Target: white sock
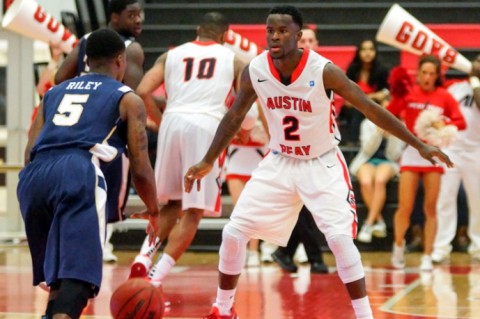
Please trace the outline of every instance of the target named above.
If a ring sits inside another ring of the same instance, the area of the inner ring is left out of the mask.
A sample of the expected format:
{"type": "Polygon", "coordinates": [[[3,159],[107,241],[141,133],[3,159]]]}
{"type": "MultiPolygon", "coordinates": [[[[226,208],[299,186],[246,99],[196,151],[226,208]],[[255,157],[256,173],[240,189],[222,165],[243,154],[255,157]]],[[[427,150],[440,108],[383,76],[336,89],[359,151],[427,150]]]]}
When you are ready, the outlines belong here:
{"type": "Polygon", "coordinates": [[[219,309],[220,313],[220,315],[229,315],[234,302],[234,298],[236,290],[236,288],[235,288],[231,290],[225,290],[218,288],[217,289],[217,295],[215,305],[219,309]]]}
{"type": "Polygon", "coordinates": [[[163,253],[161,257],[157,262],[152,268],[148,276],[151,279],[157,281],[162,281],[166,276],[169,272],[171,268],[175,265],[175,261],[172,257],[165,253],[163,253]]]}
{"type": "Polygon", "coordinates": [[[369,301],[368,296],[365,296],[365,297],[353,300],[352,301],[352,305],[357,319],[373,319],[373,317],[369,301]]]}
{"type": "Polygon", "coordinates": [[[140,255],[149,257],[150,259],[154,255],[160,246],[161,244],[159,238],[156,238],[155,243],[154,245],[149,245],[149,237],[147,236],[142,244],[141,250],[140,251],[140,255]]]}

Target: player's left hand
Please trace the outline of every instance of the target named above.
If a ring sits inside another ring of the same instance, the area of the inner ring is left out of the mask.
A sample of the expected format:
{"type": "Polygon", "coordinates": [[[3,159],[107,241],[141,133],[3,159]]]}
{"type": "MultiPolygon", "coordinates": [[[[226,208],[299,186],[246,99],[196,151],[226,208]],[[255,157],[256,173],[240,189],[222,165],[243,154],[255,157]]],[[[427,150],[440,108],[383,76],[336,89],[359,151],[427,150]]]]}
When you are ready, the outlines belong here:
{"type": "Polygon", "coordinates": [[[193,187],[194,182],[196,181],[197,183],[197,191],[201,190],[200,189],[200,180],[210,172],[213,166],[212,164],[207,163],[203,161],[201,161],[195,165],[190,167],[187,171],[184,177],[184,188],[187,193],[189,193],[193,187]]]}
{"type": "Polygon", "coordinates": [[[146,233],[148,234],[149,240],[149,245],[153,245],[155,243],[158,236],[159,230],[159,215],[154,216],[150,215],[148,215],[149,222],[146,229],[146,233]]]}
{"type": "Polygon", "coordinates": [[[437,147],[423,143],[422,147],[418,149],[419,152],[421,156],[430,161],[434,165],[438,164],[435,160],[434,158],[436,158],[447,165],[450,168],[454,166],[449,157],[444,153],[437,147]]]}

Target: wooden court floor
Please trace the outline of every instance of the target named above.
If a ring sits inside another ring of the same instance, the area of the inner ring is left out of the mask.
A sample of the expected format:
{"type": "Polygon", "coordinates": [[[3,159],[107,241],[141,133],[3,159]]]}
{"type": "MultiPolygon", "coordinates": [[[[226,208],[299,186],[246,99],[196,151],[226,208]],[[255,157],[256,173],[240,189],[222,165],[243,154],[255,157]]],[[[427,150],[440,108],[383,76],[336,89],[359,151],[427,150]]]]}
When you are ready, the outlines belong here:
{"type": "MultiPolygon", "coordinates": [[[[419,264],[420,254],[408,254],[407,259],[407,267],[404,271],[392,270],[389,266],[389,253],[370,253],[362,253],[362,258],[365,266],[368,292],[376,319],[463,318],[480,318],[480,265],[470,264],[470,257],[466,254],[454,253],[451,264],[438,266],[431,272],[421,273],[414,266],[419,264]]],[[[332,255],[326,254],[326,261],[330,268],[332,274],[322,275],[310,275],[309,266],[301,266],[298,273],[294,275],[283,273],[275,263],[246,269],[241,277],[236,298],[236,308],[241,319],[355,319],[347,294],[336,273],[332,255]]],[[[181,319],[200,318],[207,314],[215,297],[217,278],[217,255],[213,253],[187,253],[179,262],[165,281],[163,286],[165,298],[170,304],[164,317],[181,319]]],[[[39,288],[31,286],[30,256],[25,245],[2,245],[0,249],[0,319],[21,319],[40,318],[46,303],[47,294],[39,288]]],[[[99,296],[90,302],[82,318],[109,318],[109,299],[111,294],[128,276],[130,263],[134,256],[134,252],[115,252],[120,258],[118,264],[105,264],[103,284],[99,296]]]]}

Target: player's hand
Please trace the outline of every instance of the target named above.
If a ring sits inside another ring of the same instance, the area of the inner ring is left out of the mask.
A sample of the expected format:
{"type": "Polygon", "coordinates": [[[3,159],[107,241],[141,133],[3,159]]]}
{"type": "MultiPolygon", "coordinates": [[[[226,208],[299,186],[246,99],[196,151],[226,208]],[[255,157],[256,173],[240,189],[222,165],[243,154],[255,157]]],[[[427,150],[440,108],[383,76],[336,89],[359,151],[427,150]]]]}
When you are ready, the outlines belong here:
{"type": "Polygon", "coordinates": [[[159,216],[158,214],[155,216],[151,215],[147,215],[149,220],[149,222],[146,229],[146,233],[148,234],[149,240],[149,245],[153,245],[155,243],[158,236],[159,230],[159,216]]]}
{"type": "Polygon", "coordinates": [[[213,166],[212,164],[207,163],[203,161],[202,161],[188,169],[184,177],[184,188],[187,193],[188,193],[192,190],[194,182],[196,181],[197,183],[197,191],[201,190],[200,189],[200,180],[210,172],[213,166]]]}
{"type": "Polygon", "coordinates": [[[449,157],[444,153],[437,147],[423,143],[422,147],[418,149],[419,152],[421,156],[430,161],[434,165],[438,164],[435,160],[434,158],[436,158],[447,165],[450,168],[454,166],[449,157]]]}

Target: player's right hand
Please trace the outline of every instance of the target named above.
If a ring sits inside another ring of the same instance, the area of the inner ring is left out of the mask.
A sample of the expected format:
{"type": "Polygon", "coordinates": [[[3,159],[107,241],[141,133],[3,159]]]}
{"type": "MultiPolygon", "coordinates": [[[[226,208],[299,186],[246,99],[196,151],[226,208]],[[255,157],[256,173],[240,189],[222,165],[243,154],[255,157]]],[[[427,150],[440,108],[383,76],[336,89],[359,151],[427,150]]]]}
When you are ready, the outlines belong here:
{"type": "Polygon", "coordinates": [[[202,161],[188,169],[184,177],[184,188],[187,193],[188,193],[192,190],[194,182],[196,181],[197,183],[197,191],[201,190],[200,189],[200,180],[209,173],[212,169],[213,165],[202,161]]]}

